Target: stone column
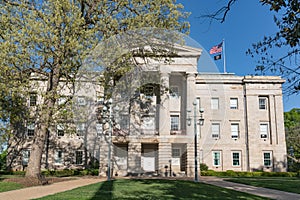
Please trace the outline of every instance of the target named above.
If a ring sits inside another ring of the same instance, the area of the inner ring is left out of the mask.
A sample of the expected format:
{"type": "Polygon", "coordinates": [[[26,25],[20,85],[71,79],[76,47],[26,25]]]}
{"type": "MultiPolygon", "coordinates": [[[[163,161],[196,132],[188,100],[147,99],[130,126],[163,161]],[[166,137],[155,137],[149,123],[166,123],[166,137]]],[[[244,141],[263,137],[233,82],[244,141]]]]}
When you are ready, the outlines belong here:
{"type": "Polygon", "coordinates": [[[107,176],[108,160],[108,148],[107,137],[106,135],[102,135],[101,139],[100,140],[100,154],[99,158],[100,156],[99,165],[99,175],[102,176],[107,176]]]}
{"type": "Polygon", "coordinates": [[[165,166],[168,166],[167,171],[168,169],[168,177],[169,175],[169,161],[171,160],[172,154],[171,156],[171,151],[172,147],[170,142],[162,140],[161,141],[159,144],[159,170],[162,176],[165,176],[165,166]]]}
{"type": "Polygon", "coordinates": [[[161,76],[161,96],[159,108],[159,135],[170,135],[170,125],[169,106],[169,97],[168,99],[169,92],[166,91],[169,89],[169,74],[167,73],[162,73],[161,76]]]}
{"type": "Polygon", "coordinates": [[[128,143],[128,170],[127,170],[129,174],[136,175],[140,174],[142,172],[141,163],[141,143],[136,141],[131,141],[133,142],[128,143]]]}
{"type": "MultiPolygon", "coordinates": [[[[187,145],[187,176],[192,177],[194,176],[195,170],[194,171],[195,165],[195,157],[194,138],[194,109],[193,102],[195,101],[196,97],[196,84],[195,80],[196,74],[194,73],[188,73],[187,76],[186,88],[187,90],[186,94],[187,94],[186,98],[187,106],[186,104],[186,109],[192,111],[188,113],[187,114],[187,118],[191,118],[191,125],[186,127],[187,132],[187,136],[190,137],[192,142],[187,145]]],[[[198,161],[198,175],[199,173],[199,166],[200,166],[198,161]]],[[[200,149],[199,146],[198,146],[198,157],[200,149]]],[[[199,145],[199,137],[198,138],[198,145],[199,145]]]]}

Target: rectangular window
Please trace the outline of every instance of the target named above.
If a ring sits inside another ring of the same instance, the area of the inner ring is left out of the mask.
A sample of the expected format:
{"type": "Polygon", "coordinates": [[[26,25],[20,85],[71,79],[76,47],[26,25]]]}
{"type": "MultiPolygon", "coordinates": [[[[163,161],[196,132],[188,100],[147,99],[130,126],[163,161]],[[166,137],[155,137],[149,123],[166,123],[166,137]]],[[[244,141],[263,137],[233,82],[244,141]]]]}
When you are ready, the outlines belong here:
{"type": "Polygon", "coordinates": [[[219,98],[212,98],[211,101],[211,109],[216,110],[220,109],[219,108],[219,98]]]}
{"type": "Polygon", "coordinates": [[[260,124],[260,137],[263,138],[267,138],[268,136],[268,124],[267,123],[264,123],[260,124]]]}
{"type": "Polygon", "coordinates": [[[230,98],[230,109],[238,109],[238,98],[230,98]]]}
{"type": "Polygon", "coordinates": [[[103,124],[99,123],[96,123],[96,132],[99,137],[103,132],[103,124]]]}
{"type": "Polygon", "coordinates": [[[233,152],[232,155],[232,165],[235,166],[240,166],[240,152],[233,152]]]}
{"type": "Polygon", "coordinates": [[[212,134],[212,138],[217,139],[220,137],[220,124],[218,123],[212,123],[211,128],[212,134]]]}
{"type": "Polygon", "coordinates": [[[59,137],[63,137],[64,135],[64,126],[59,124],[58,126],[57,124],[57,136],[59,137]]]}
{"type": "Polygon", "coordinates": [[[120,114],[120,121],[118,122],[120,126],[121,130],[128,130],[129,128],[129,115],[125,114],[120,114]]]}
{"type": "Polygon", "coordinates": [[[267,97],[259,97],[259,109],[262,110],[266,110],[267,108],[267,97]]]}
{"type": "Polygon", "coordinates": [[[23,166],[27,166],[29,161],[30,154],[30,150],[26,149],[27,150],[23,150],[22,153],[22,164],[23,166]]]}
{"type": "Polygon", "coordinates": [[[29,99],[29,105],[32,106],[36,106],[37,102],[37,94],[35,93],[31,93],[29,99]]]}
{"type": "Polygon", "coordinates": [[[213,154],[213,166],[220,166],[221,161],[220,152],[221,151],[214,151],[213,154]]]}
{"type": "Polygon", "coordinates": [[[75,160],[75,164],[79,165],[83,164],[83,151],[76,151],[75,153],[76,159],[75,160]]]}
{"type": "Polygon", "coordinates": [[[77,136],[82,137],[80,136],[84,136],[85,132],[85,123],[77,123],[76,128],[76,130],[77,136]]]}
{"type": "Polygon", "coordinates": [[[172,157],[175,158],[179,158],[180,156],[180,149],[178,148],[172,148],[172,157]]]}
{"type": "Polygon", "coordinates": [[[27,136],[29,137],[33,137],[34,135],[35,123],[31,122],[27,123],[27,136]]]}
{"type": "Polygon", "coordinates": [[[179,129],[179,115],[171,115],[171,131],[178,131],[179,129]]]}
{"type": "Polygon", "coordinates": [[[231,137],[234,138],[238,138],[239,136],[239,124],[236,123],[232,123],[231,126],[231,137]]]}
{"type": "Polygon", "coordinates": [[[264,165],[265,167],[269,167],[272,166],[272,160],[271,153],[269,152],[264,152],[263,155],[264,161],[264,165]]]}
{"type": "Polygon", "coordinates": [[[145,90],[143,92],[145,96],[150,98],[154,96],[155,96],[155,90],[153,86],[149,85],[145,86],[143,89],[145,90]]]}
{"type": "Polygon", "coordinates": [[[61,150],[57,150],[55,153],[55,163],[58,164],[62,164],[63,162],[63,151],[61,150]]]}
{"type": "Polygon", "coordinates": [[[170,96],[173,97],[179,97],[179,87],[177,86],[171,86],[170,91],[170,96]]]}

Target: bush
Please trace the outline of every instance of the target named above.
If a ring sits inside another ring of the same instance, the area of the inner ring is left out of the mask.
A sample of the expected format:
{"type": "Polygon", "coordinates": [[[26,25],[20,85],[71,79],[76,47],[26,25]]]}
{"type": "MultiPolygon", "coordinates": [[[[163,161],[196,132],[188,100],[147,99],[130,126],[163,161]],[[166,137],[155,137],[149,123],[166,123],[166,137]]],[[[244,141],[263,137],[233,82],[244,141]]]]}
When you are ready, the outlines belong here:
{"type": "Polygon", "coordinates": [[[201,163],[200,166],[201,173],[203,171],[207,171],[208,170],[208,166],[204,163],[201,163]]]}
{"type": "Polygon", "coordinates": [[[87,175],[98,176],[98,169],[87,169],[83,170],[75,169],[77,170],[71,169],[72,170],[66,169],[62,170],[51,170],[43,171],[42,174],[46,176],[66,177],[71,176],[85,176],[87,175]]]}
{"type": "Polygon", "coordinates": [[[6,163],[7,151],[3,151],[0,155],[0,171],[3,170],[7,169],[6,168],[6,163]]]}
{"type": "Polygon", "coordinates": [[[206,171],[201,171],[201,175],[204,176],[210,176],[225,177],[229,176],[230,177],[296,177],[300,175],[300,170],[298,173],[292,172],[243,172],[230,170],[224,171],[218,171],[208,170],[206,171]]]}

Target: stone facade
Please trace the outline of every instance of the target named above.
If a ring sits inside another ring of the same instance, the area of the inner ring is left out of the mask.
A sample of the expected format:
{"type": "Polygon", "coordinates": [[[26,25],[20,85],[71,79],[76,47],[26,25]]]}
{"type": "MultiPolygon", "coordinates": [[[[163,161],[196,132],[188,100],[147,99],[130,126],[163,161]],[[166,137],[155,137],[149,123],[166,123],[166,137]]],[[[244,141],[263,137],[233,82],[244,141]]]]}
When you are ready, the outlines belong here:
{"type": "MultiPolygon", "coordinates": [[[[107,175],[109,151],[111,154],[111,164],[112,174],[120,176],[153,173],[164,175],[189,176],[194,176],[195,160],[195,134],[197,139],[198,167],[200,162],[208,165],[209,169],[221,171],[231,170],[238,171],[253,171],[257,170],[272,171],[286,171],[286,150],[283,115],[282,91],[281,87],[284,81],[280,77],[262,76],[238,76],[228,73],[197,73],[198,60],[203,50],[180,45],[177,56],[169,63],[155,61],[150,65],[155,67],[147,68],[142,72],[158,74],[159,78],[139,85],[125,91],[116,90],[111,107],[111,116],[115,116],[112,128],[109,121],[103,122],[90,112],[85,116],[86,110],[95,110],[100,104],[94,102],[102,101],[98,94],[103,94],[102,88],[93,82],[86,81],[74,97],[77,108],[74,112],[75,132],[68,133],[59,123],[51,125],[43,159],[43,168],[53,169],[80,168],[90,167],[96,160],[99,165],[100,175],[107,175]],[[136,97],[140,101],[126,101],[132,90],[139,91],[136,97]],[[205,109],[201,116],[205,119],[203,126],[198,124],[200,117],[200,109],[205,109]],[[146,109],[142,108],[142,103],[146,104],[146,109]],[[122,92],[128,95],[124,97],[122,92]],[[116,106],[119,110],[115,111],[116,106]]],[[[18,154],[8,159],[12,160],[12,167],[17,170],[25,169],[31,140],[34,134],[28,138],[28,130],[31,126],[27,126],[24,137],[26,141],[18,149],[18,154]]],[[[33,80],[34,90],[42,90],[45,83],[41,80],[33,80]]],[[[63,88],[61,94],[68,96],[72,93],[63,88]]],[[[37,104],[42,100],[38,97],[37,104]]]]}

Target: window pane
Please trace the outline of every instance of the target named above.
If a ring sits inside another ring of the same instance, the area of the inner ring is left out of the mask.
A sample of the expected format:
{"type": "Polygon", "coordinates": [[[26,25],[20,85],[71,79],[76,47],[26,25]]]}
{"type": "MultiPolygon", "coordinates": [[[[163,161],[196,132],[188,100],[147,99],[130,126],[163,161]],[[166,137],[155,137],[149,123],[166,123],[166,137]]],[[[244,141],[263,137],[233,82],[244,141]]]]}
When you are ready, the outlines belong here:
{"type": "Polygon", "coordinates": [[[265,97],[261,97],[260,99],[259,97],[259,109],[266,109],[266,98],[265,97]]]}
{"type": "Polygon", "coordinates": [[[176,131],[179,130],[179,115],[171,115],[171,129],[172,131],[176,131]]]}
{"type": "Polygon", "coordinates": [[[211,127],[212,131],[212,137],[215,138],[219,138],[220,130],[220,124],[217,123],[213,123],[211,127]]]}
{"type": "Polygon", "coordinates": [[[64,129],[63,125],[57,125],[57,135],[61,137],[64,136],[64,129]]]}
{"type": "Polygon", "coordinates": [[[213,165],[215,166],[219,166],[220,164],[220,152],[213,152],[213,165]]]}
{"type": "Polygon", "coordinates": [[[30,106],[35,106],[37,102],[37,94],[33,93],[31,94],[30,95],[30,106]]]}
{"type": "Polygon", "coordinates": [[[239,134],[239,124],[231,124],[231,132],[232,138],[238,138],[239,134]]]}
{"type": "Polygon", "coordinates": [[[236,152],[233,152],[232,155],[233,166],[239,166],[240,164],[240,153],[236,152]]]}
{"type": "Polygon", "coordinates": [[[231,98],[230,101],[230,109],[237,109],[238,107],[238,99],[236,98],[231,98]]]}
{"type": "Polygon", "coordinates": [[[83,162],[83,152],[81,151],[76,151],[76,159],[75,164],[82,164],[83,162]]]}
{"type": "Polygon", "coordinates": [[[96,123],[96,129],[97,135],[99,135],[103,133],[103,125],[100,123],[96,123]]]}
{"type": "Polygon", "coordinates": [[[179,148],[176,148],[172,149],[172,157],[180,157],[180,149],[179,148]]]}
{"type": "Polygon", "coordinates": [[[57,150],[55,154],[55,163],[61,164],[63,161],[63,152],[61,150],[57,150]]]}
{"type": "Polygon", "coordinates": [[[27,136],[31,137],[34,136],[34,132],[35,124],[33,123],[28,123],[27,126],[27,136]]]}
{"type": "Polygon", "coordinates": [[[23,150],[22,153],[22,165],[28,165],[28,163],[30,155],[30,150],[23,150]]]}
{"type": "Polygon", "coordinates": [[[260,132],[261,138],[267,138],[268,136],[268,124],[260,124],[260,132]]]}
{"type": "Polygon", "coordinates": [[[267,152],[266,152],[262,155],[264,155],[264,166],[267,166],[268,167],[272,165],[271,153],[267,152]]]}
{"type": "Polygon", "coordinates": [[[172,86],[170,89],[170,93],[171,97],[179,97],[179,88],[176,86],[172,86]]]}
{"type": "Polygon", "coordinates": [[[78,123],[76,126],[77,137],[78,136],[83,136],[85,132],[85,123],[78,123]]]}

